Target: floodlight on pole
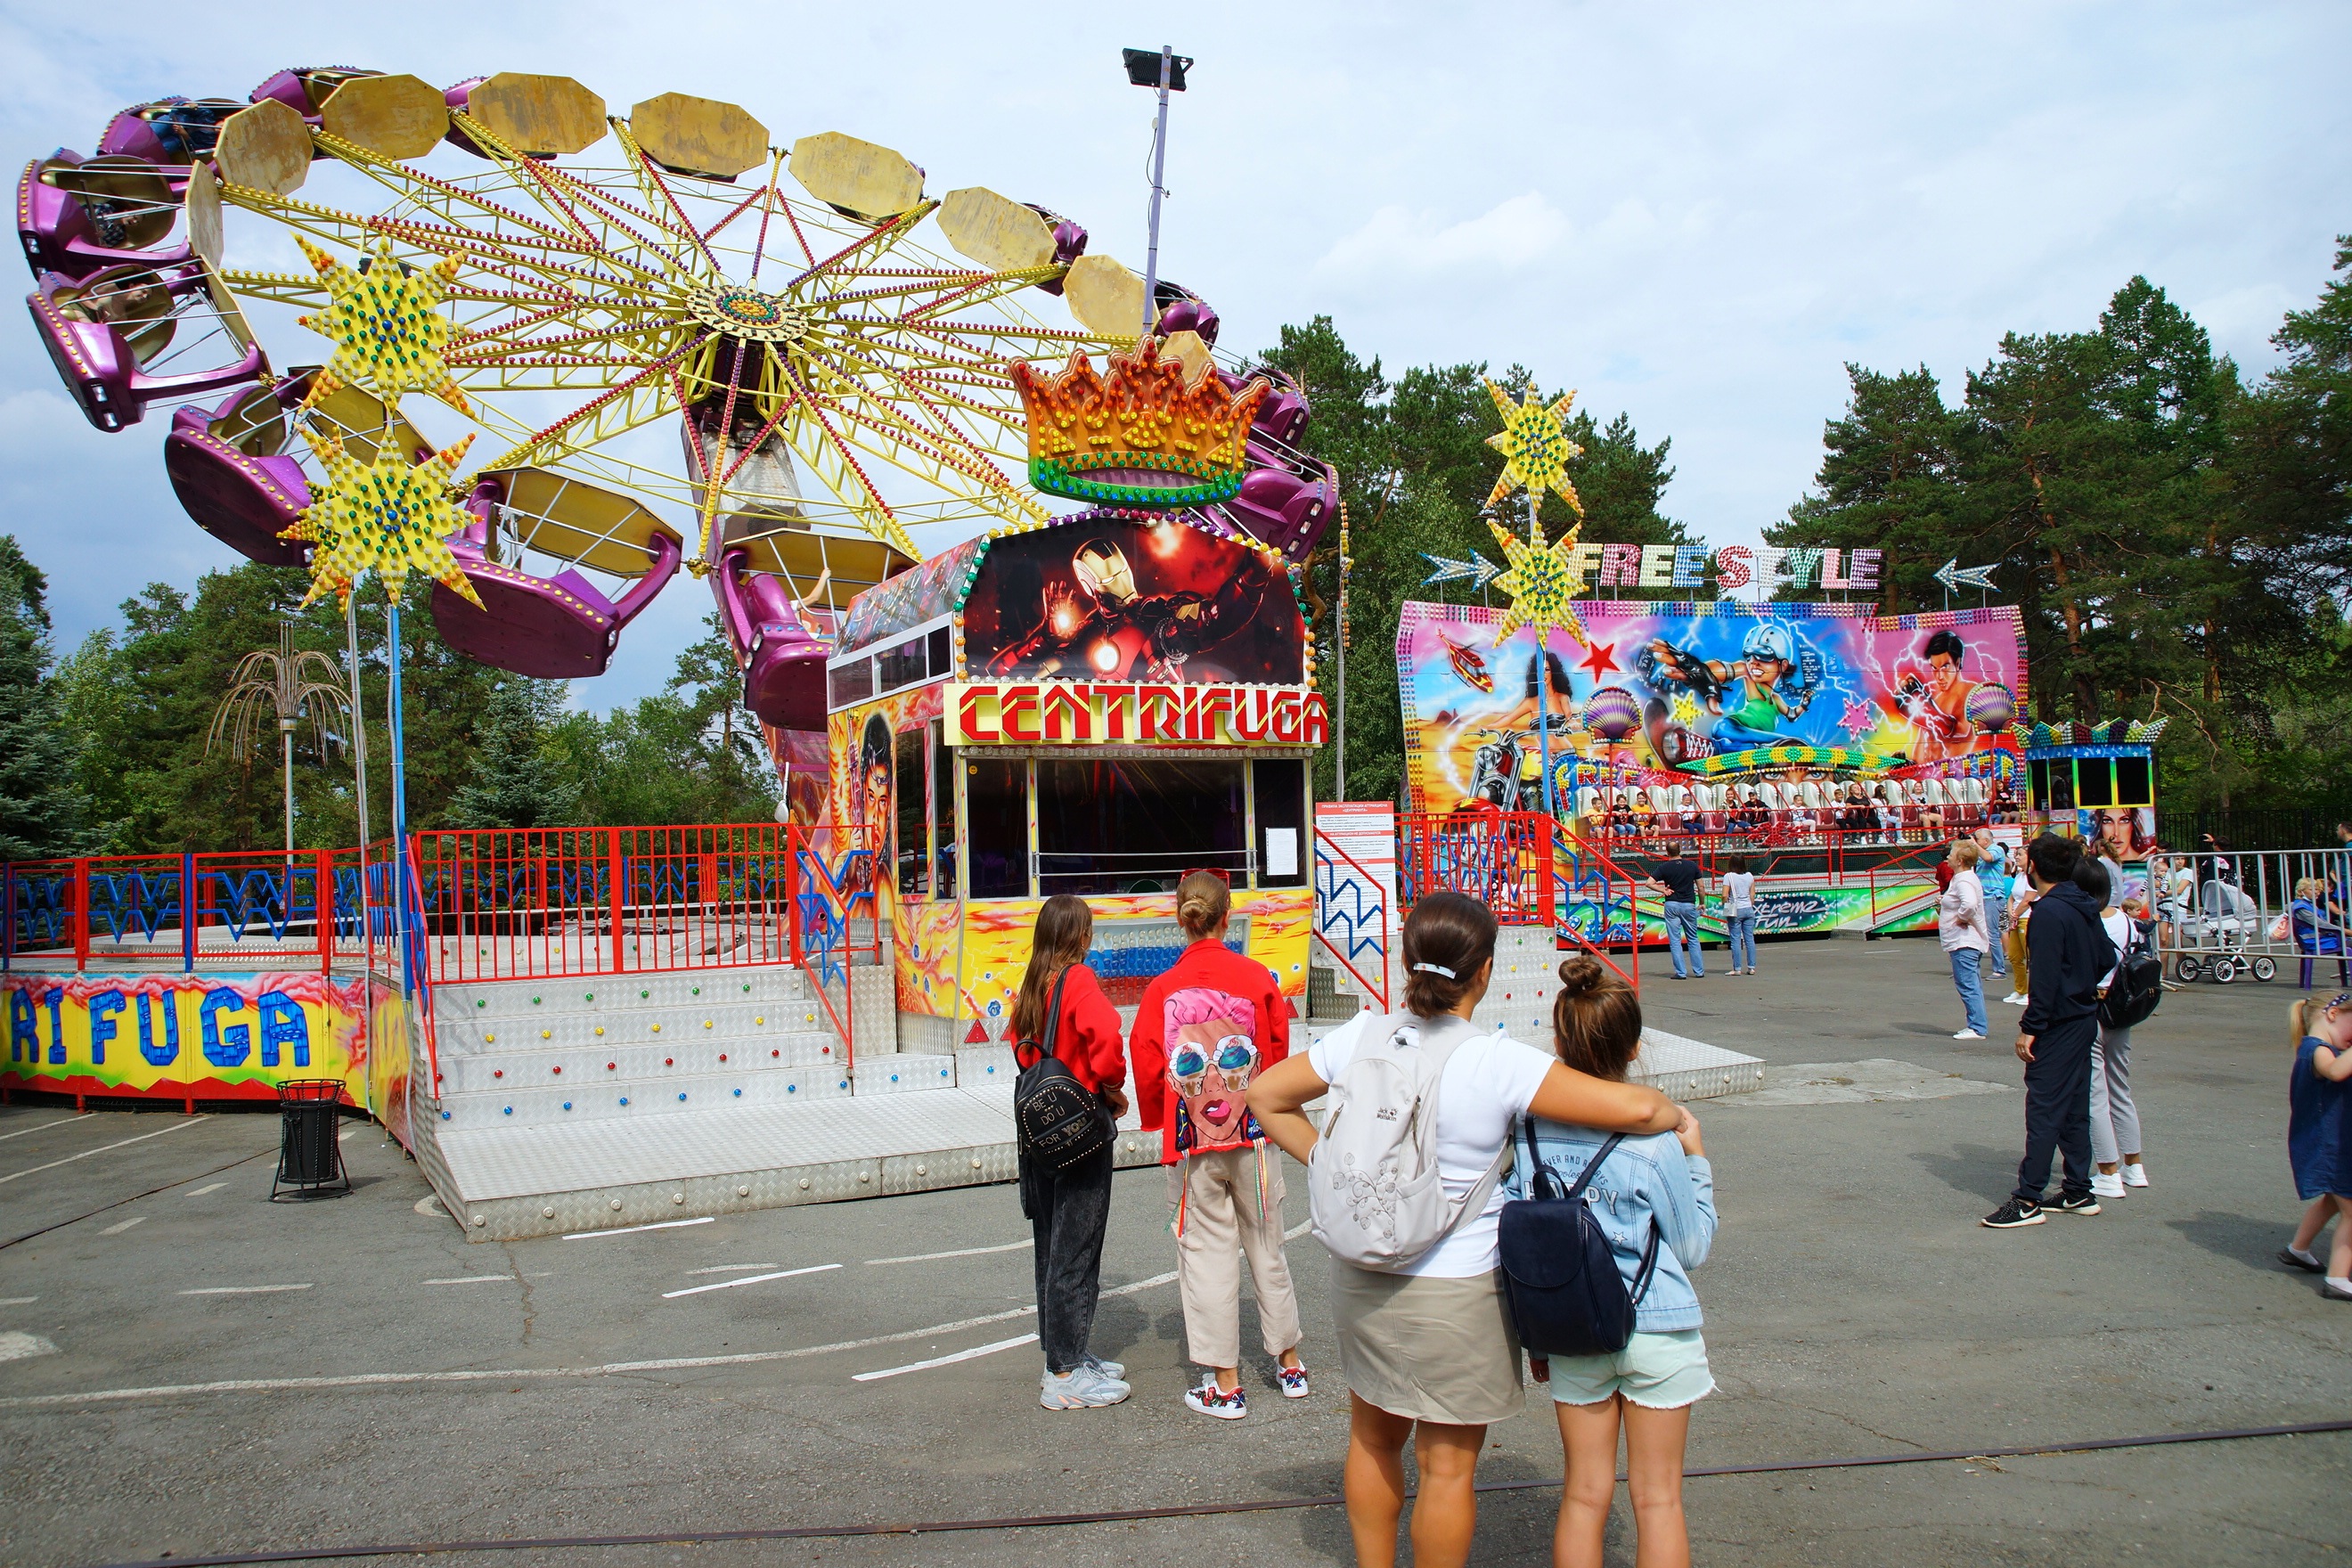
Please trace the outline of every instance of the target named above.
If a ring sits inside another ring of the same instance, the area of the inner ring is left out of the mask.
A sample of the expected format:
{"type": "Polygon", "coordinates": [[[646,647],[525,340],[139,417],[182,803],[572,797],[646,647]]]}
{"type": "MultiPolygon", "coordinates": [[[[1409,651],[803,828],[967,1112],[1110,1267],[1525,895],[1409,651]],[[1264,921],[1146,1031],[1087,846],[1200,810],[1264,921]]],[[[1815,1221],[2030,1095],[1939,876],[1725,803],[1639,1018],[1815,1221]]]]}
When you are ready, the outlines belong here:
{"type": "Polygon", "coordinates": [[[1164,194],[1165,147],[1170,92],[1186,90],[1186,71],[1193,62],[1191,58],[1175,56],[1170,45],[1158,51],[1126,48],[1121,53],[1129,83],[1158,89],[1157,114],[1153,144],[1147,266],[1144,282],[1142,333],[1149,336],[1157,321],[1157,265],[1161,205],[1164,194]]]}

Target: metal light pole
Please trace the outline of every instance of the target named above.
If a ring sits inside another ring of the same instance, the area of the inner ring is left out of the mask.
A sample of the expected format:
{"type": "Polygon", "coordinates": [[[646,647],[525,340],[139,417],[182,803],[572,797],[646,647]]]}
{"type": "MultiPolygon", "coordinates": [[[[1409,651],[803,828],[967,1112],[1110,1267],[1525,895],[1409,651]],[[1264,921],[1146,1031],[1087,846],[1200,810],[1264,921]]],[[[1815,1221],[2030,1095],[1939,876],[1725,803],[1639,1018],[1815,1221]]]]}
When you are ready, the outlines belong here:
{"type": "MultiPolygon", "coordinates": [[[[1548,820],[1548,834],[1558,822],[1553,775],[1549,759],[1549,741],[1550,723],[1549,709],[1552,694],[1549,675],[1549,626],[1540,629],[1537,669],[1536,716],[1538,726],[1540,763],[1542,771],[1542,798],[1548,820]]],[[[1518,493],[1526,506],[1529,546],[1539,550],[1544,544],[1533,492],[1523,489],[1518,493]]]]}
{"type": "Polygon", "coordinates": [[[1152,162],[1148,246],[1141,332],[1150,335],[1159,315],[1155,301],[1160,215],[1164,193],[1165,149],[1170,92],[1186,90],[1186,74],[1192,59],[1173,55],[1172,46],[1165,46],[1158,52],[1128,48],[1122,51],[1129,79],[1132,85],[1156,87],[1158,97],[1152,162]]]}
{"type": "MultiPolygon", "coordinates": [[[[404,997],[413,995],[411,952],[412,936],[406,901],[407,856],[401,669],[402,660],[401,611],[397,600],[387,604],[388,682],[388,724],[391,750],[393,887],[395,925],[400,936],[401,986],[404,997]]],[[[439,1092],[437,1082],[433,1088],[436,1100],[439,1092]]]]}

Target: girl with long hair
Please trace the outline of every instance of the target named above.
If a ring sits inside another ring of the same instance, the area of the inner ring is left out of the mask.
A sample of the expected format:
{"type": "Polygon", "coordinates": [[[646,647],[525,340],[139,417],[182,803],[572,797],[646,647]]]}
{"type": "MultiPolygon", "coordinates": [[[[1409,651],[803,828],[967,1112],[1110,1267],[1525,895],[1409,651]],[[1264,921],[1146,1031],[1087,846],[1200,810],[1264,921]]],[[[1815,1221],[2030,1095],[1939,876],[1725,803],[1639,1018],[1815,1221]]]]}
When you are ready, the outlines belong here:
{"type": "MultiPolygon", "coordinates": [[[[1685,1113],[1675,1132],[1626,1138],[1609,1151],[1588,1190],[1591,1211],[1602,1228],[1629,1293],[1637,1289],[1634,1332],[1620,1352],[1538,1361],[1535,1374],[1549,1383],[1563,1445],[1567,1474],[1553,1542],[1555,1568],[1598,1568],[1603,1560],[1603,1535],[1614,1492],[1621,1427],[1642,1568],[1685,1568],[1691,1559],[1680,1491],[1691,1406],[1715,1388],[1702,1336],[1700,1306],[1686,1272],[1705,1261],[1717,1228],[1711,1174],[1696,1121],[1685,1113]],[[1646,1284],[1639,1283],[1654,1229],[1655,1250],[1646,1284]]],[[[1562,961],[1553,1017],[1557,1054],[1566,1067],[1597,1079],[1622,1084],[1641,1048],[1642,1010],[1627,982],[1589,953],[1562,961]]],[[[1529,1128],[1535,1166],[1547,1166],[1570,1188],[1606,1147],[1607,1133],[1537,1117],[1529,1128]]],[[[1514,1169],[1508,1184],[1515,1198],[1531,1195],[1535,1169],[1514,1169]]]]}
{"type": "Polygon", "coordinates": [[[1552,1121],[1640,1134],[1672,1131],[1686,1116],[1658,1090],[1578,1073],[1549,1053],[1471,1023],[1492,982],[1498,926],[1490,909],[1460,892],[1444,891],[1416,900],[1402,927],[1405,1012],[1387,1017],[1368,1011],[1256,1078],[1246,1100],[1270,1141],[1305,1163],[1320,1137],[1303,1111],[1347,1069],[1372,1029],[1384,1030],[1400,1052],[1433,1048],[1445,1052],[1436,1080],[1433,1121],[1437,1174],[1449,1204],[1460,1205],[1454,1224],[1424,1253],[1391,1269],[1372,1270],[1333,1258],[1332,1294],[1340,1365],[1351,1392],[1350,1441],[1343,1472],[1349,1521],[1359,1568],[1393,1568],[1405,1491],[1402,1448],[1413,1443],[1420,1483],[1410,1531],[1419,1568],[1460,1568],[1468,1555],[1475,1522],[1475,1469],[1487,1426],[1523,1408],[1521,1358],[1499,1282],[1498,1223],[1504,1194],[1493,1180],[1517,1121],[1531,1110],[1552,1121]],[[1482,1188],[1489,1194],[1482,1205],[1468,1202],[1482,1188]]]}
{"type": "Polygon", "coordinates": [[[2289,1156],[2299,1196],[2310,1204],[2290,1244],[2278,1256],[2291,1268],[2323,1275],[2322,1294],[2329,1299],[2352,1301],[2352,1111],[2347,1082],[2352,1079],[2352,993],[2342,993],[2324,1004],[2306,997],[2293,1004],[2289,1019],[2298,1045],[2290,1079],[2289,1156]],[[2336,1221],[2332,1250],[2324,1265],[2313,1248],[2331,1219],[2336,1221]]]}
{"type": "MultiPolygon", "coordinates": [[[[1129,1396],[1122,1365],[1093,1356],[1087,1343],[1099,1296],[1099,1270],[1108,1222],[1114,1163],[1113,1146],[1108,1142],[1097,1153],[1057,1173],[1021,1161],[1020,1187],[1024,1211],[1033,1223],[1034,1278],[1045,1361],[1040,1403],[1047,1409],[1066,1410],[1115,1405],[1129,1396]]],[[[1092,915],[1084,900],[1065,894],[1047,898],[1038,913],[1029,961],[1012,1011],[1016,1059],[1024,1069],[1041,1058],[1045,1044],[1115,1118],[1127,1110],[1120,1020],[1085,960],[1091,942],[1092,915]]]]}
{"type": "Polygon", "coordinates": [[[1287,1058],[1290,1009],[1271,970],[1224,945],[1232,902],[1227,880],[1213,870],[1186,875],[1177,889],[1178,921],[1190,943],[1174,964],[1147,986],[1137,1015],[1130,1048],[1141,1127],[1162,1131],[1189,1353],[1207,1373],[1184,1398],[1196,1413],[1227,1420],[1245,1417],[1248,1404],[1239,1378],[1241,1271],[1245,1258],[1251,1273],[1264,1351],[1276,1359],[1275,1386],[1287,1398],[1306,1397],[1308,1379],[1297,1350],[1302,1331],[1283,1238],[1286,1185],[1279,1151],[1271,1151],[1244,1097],[1255,1077],[1287,1058]]]}

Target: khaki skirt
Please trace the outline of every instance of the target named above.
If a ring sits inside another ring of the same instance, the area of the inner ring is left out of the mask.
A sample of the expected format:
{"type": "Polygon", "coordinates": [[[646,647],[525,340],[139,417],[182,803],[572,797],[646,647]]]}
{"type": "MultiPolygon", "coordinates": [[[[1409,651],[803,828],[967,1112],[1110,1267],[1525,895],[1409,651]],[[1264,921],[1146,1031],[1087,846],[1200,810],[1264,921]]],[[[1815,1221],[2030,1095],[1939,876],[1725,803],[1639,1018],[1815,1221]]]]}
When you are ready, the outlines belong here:
{"type": "Polygon", "coordinates": [[[1523,1408],[1520,1348],[1507,1311],[1500,1272],[1468,1279],[1394,1275],[1366,1270],[1333,1259],[1332,1298],[1342,1371],[1350,1390],[1365,1402],[1399,1417],[1452,1425],[1484,1426],[1519,1414],[1523,1408]]]}

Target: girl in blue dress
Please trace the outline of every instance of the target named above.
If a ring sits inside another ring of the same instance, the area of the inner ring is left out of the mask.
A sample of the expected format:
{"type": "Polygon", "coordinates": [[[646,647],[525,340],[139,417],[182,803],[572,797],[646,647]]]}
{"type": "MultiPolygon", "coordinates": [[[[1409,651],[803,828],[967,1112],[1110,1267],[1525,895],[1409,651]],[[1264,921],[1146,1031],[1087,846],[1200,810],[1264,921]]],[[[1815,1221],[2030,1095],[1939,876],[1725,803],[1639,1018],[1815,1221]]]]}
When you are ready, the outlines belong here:
{"type": "Polygon", "coordinates": [[[2313,999],[2299,1000],[2291,1009],[2291,1019],[2299,1041],[2290,1080],[2289,1155],[2299,1195],[2310,1203],[2291,1243],[2278,1257],[2290,1267],[2323,1275],[2322,1295],[2329,1299],[2352,1302],[2352,1110],[2347,1082],[2352,1079],[2352,993],[2341,993],[2323,1005],[2313,999]],[[2325,1266],[2314,1249],[2319,1235],[2332,1218],[2336,1221],[2332,1250],[2325,1266]]]}

